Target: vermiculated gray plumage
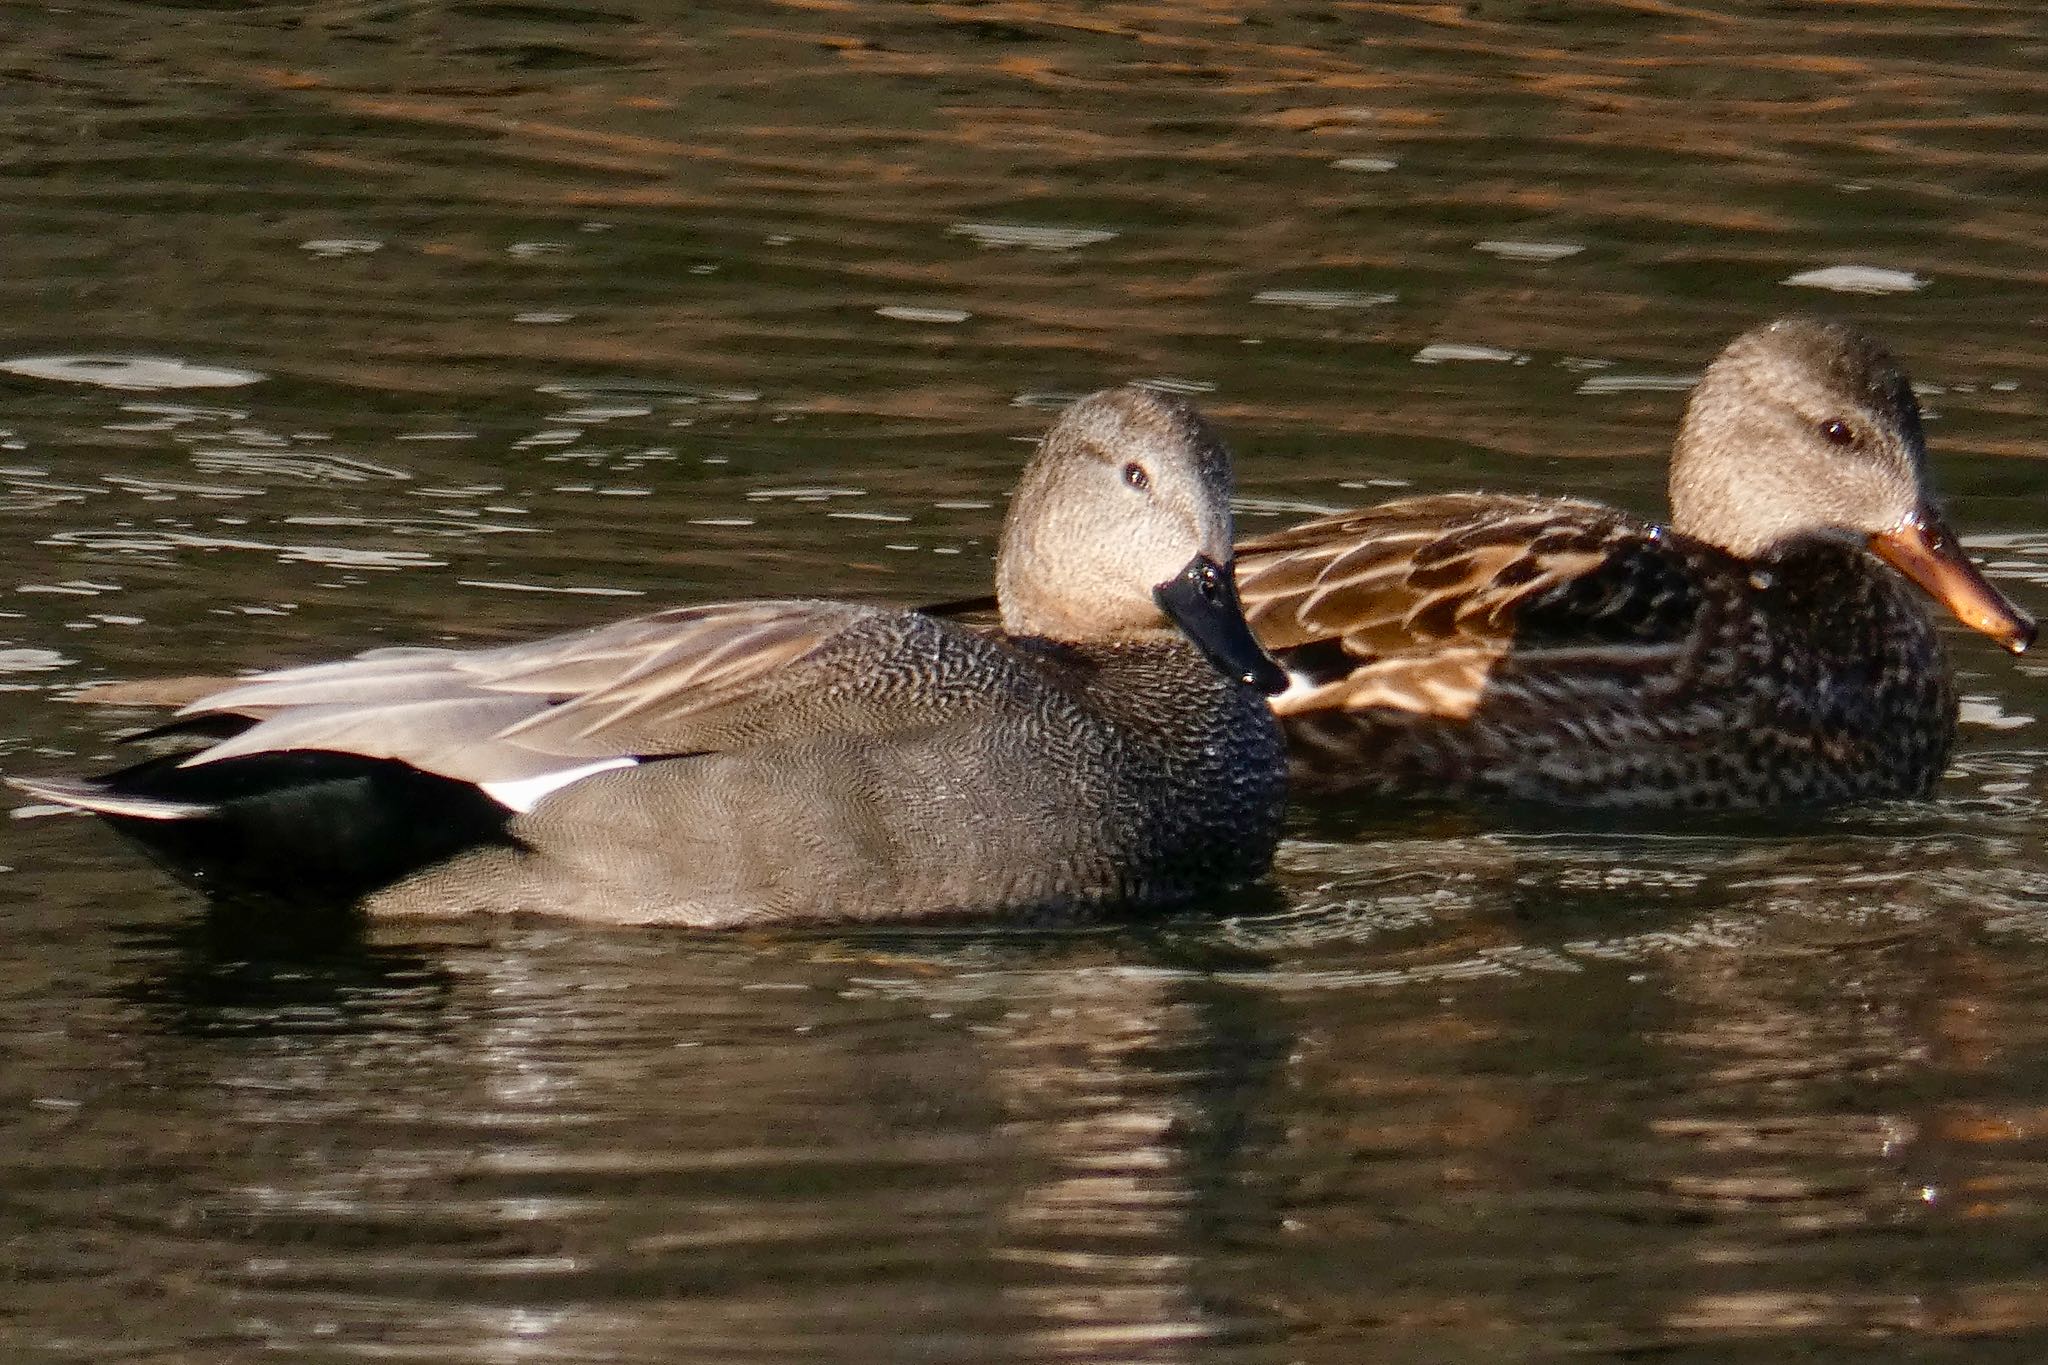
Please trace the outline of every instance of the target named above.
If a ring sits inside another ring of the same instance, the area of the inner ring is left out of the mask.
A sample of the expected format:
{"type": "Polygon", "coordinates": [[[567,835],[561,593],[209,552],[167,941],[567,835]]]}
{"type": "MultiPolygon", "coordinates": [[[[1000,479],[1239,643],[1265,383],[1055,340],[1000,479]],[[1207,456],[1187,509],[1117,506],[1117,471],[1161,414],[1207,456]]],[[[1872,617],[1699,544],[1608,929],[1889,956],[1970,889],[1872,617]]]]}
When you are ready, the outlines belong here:
{"type": "Polygon", "coordinates": [[[1168,642],[1092,648],[992,639],[921,617],[878,613],[868,624],[872,655],[893,665],[866,680],[878,713],[897,701],[909,723],[886,730],[836,726],[593,775],[560,790],[531,816],[513,815],[506,832],[521,843],[538,833],[550,856],[540,861],[513,847],[484,847],[370,900],[375,913],[441,913],[501,904],[509,878],[526,901],[563,914],[719,926],[794,920],[919,918],[993,906],[1072,914],[1121,905],[1168,904],[1259,876],[1277,838],[1283,745],[1255,693],[1218,674],[1184,645],[1168,642]]]}
{"type": "MultiPolygon", "coordinates": [[[[1005,632],[982,632],[919,614],[826,601],[757,601],[679,608],[551,639],[481,650],[395,649],[242,679],[190,701],[161,733],[208,726],[214,742],[90,783],[16,781],[35,795],[102,814],[210,889],[352,900],[385,915],[528,911],[608,921],[712,926],[1018,912],[1068,914],[1175,903],[1259,877],[1277,841],[1284,790],[1283,742],[1262,698],[1168,622],[1155,595],[1187,565],[1229,564],[1228,455],[1188,404],[1147,390],[1116,390],[1074,404],[1046,437],[1011,511],[1003,554],[1006,581],[1027,583],[1005,632]]],[[[1205,601],[1254,651],[1232,594],[1205,601]]]]}

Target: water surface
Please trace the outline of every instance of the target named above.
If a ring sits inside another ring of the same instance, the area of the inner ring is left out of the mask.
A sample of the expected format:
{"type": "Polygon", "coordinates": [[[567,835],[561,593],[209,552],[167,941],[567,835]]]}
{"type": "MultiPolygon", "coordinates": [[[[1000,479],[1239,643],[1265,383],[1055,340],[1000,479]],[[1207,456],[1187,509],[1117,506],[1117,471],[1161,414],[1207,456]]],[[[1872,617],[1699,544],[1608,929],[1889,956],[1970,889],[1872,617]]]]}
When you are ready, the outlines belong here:
{"type": "MultiPolygon", "coordinates": [[[[136,718],[56,701],[89,680],[303,661],[387,643],[495,641],[690,600],[788,592],[910,601],[979,592],[1023,445],[1068,396],[1135,378],[1192,392],[1234,441],[1247,529],[1415,489],[1554,488],[1653,512],[1688,380],[1733,333],[1784,310],[1832,311],[1890,337],[1920,384],[1952,517],[2009,593],[2048,612],[2045,19],[2023,3],[929,4],[384,3],[217,5],[0,6],[0,770],[74,771],[109,762],[136,718]]],[[[1154,926],[687,938],[517,923],[308,936],[215,919],[86,821],[0,827],[0,1346],[19,1361],[999,1360],[1310,1361],[2037,1359],[2048,1346],[2048,754],[2044,666],[1955,635],[1964,741],[1939,799],[1809,820],[1612,831],[1302,817],[1269,887],[1154,926]]]]}

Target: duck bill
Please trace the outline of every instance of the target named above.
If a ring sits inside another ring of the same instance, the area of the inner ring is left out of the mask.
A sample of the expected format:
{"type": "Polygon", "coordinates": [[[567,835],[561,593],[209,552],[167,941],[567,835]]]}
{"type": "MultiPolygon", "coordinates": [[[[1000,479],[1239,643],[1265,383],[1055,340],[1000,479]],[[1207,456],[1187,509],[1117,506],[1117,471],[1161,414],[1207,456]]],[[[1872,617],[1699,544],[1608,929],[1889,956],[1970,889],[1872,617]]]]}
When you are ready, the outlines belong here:
{"type": "Polygon", "coordinates": [[[1925,509],[1896,528],[1869,537],[1869,549],[1925,591],[1965,625],[1988,636],[2014,654],[2022,653],[2035,641],[2036,623],[1994,587],[1965,555],[1956,536],[1933,510],[1925,509]]]}
{"type": "Polygon", "coordinates": [[[1220,671],[1270,696],[1286,689],[1289,677],[1258,643],[1244,617],[1231,572],[1205,555],[1197,555],[1176,577],[1154,588],[1154,598],[1163,612],[1220,671]]]}

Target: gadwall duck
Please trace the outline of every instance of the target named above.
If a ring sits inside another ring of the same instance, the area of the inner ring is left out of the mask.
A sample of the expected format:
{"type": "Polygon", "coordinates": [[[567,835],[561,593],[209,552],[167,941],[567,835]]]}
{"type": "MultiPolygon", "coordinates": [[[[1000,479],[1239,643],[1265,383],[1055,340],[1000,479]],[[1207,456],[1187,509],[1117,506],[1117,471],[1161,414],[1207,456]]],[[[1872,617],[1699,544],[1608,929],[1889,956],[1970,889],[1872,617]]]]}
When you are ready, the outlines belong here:
{"type": "Polygon", "coordinates": [[[1258,878],[1273,854],[1284,802],[1285,745],[1262,695],[1286,682],[1247,630],[1231,581],[1230,456],[1199,414],[1175,397],[1132,387],[1086,397],[1063,412],[1023,473],[997,556],[1001,629],[985,632],[913,612],[825,601],[756,601],[679,608],[556,638],[481,650],[378,649],[345,661],[253,675],[192,702],[152,735],[212,740],[91,782],[15,781],[38,798],[103,815],[202,887],[237,896],[354,902],[373,915],[515,910],[609,921],[710,927],[1022,912],[1064,914],[1172,904],[1258,878]]]}
{"type": "Polygon", "coordinates": [[[1689,401],[1670,471],[1672,518],[1668,529],[1588,501],[1474,494],[1417,497],[1319,519],[1239,546],[1239,590],[1255,632],[1289,672],[1293,685],[1271,700],[1288,733],[1296,790],[1377,798],[1487,800],[1612,809],[1755,809],[1927,795],[1946,765],[1958,714],[1945,653],[1913,585],[2015,653],[2031,644],[2035,626],[1967,560],[1929,492],[1919,411],[1906,375],[1879,343],[1839,323],[1791,317],[1742,334],[1712,362],[1689,401]]]}

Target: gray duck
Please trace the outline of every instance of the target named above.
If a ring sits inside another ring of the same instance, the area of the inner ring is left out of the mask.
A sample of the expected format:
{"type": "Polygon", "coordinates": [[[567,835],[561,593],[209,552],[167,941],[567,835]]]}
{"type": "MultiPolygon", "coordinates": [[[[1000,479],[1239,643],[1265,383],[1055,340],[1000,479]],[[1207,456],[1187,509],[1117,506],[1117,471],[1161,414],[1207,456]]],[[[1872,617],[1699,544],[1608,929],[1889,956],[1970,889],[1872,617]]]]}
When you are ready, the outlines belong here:
{"type": "Polygon", "coordinates": [[[1586,500],[1470,493],[1417,497],[1320,518],[1238,546],[1239,590],[1254,631],[1290,674],[1291,687],[1270,699],[1288,734],[1295,790],[1328,796],[1493,801],[1621,810],[1745,810],[1928,795],[1947,763],[1958,711],[1945,653],[1919,592],[2017,654],[2034,640],[2035,626],[1970,564],[1928,490],[1920,415],[1907,375],[1879,343],[1840,323],[1791,317],[1743,333],[1714,359],[1690,399],[1670,465],[1671,522],[1665,527],[1586,500]]]}
{"type": "MultiPolygon", "coordinates": [[[[808,599],[681,607],[568,635],[491,649],[381,648],[345,661],[257,674],[205,692],[152,734],[184,746],[95,781],[14,780],[35,797],[103,816],[188,880],[224,898],[352,903],[375,915],[526,911],[603,921],[711,927],[1007,913],[1071,915],[1178,903],[1260,877],[1277,842],[1284,798],[1285,746],[1261,694],[1286,682],[1247,630],[1231,582],[1230,460],[1224,446],[1186,402],[1130,387],[1081,399],[1058,418],[1024,472],[1004,527],[998,562],[1001,629],[982,631],[915,612],[808,599]]],[[[178,698],[176,687],[123,691],[129,702],[178,698]]]]}

